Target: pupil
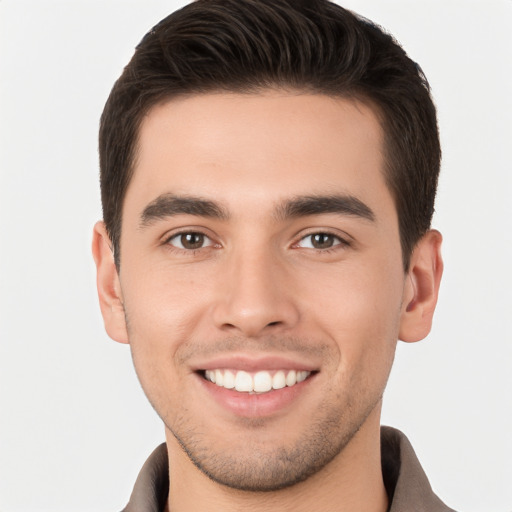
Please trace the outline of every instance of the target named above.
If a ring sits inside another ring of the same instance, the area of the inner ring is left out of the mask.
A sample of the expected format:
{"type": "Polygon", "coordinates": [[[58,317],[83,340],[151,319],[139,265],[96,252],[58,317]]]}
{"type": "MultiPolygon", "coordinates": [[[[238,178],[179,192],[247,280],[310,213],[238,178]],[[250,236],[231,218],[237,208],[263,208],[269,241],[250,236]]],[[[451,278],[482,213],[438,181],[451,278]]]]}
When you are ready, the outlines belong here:
{"type": "Polygon", "coordinates": [[[197,233],[188,233],[181,236],[181,242],[183,246],[188,249],[196,249],[202,247],[204,240],[204,235],[197,233]]]}
{"type": "Polygon", "coordinates": [[[332,247],[333,243],[333,238],[331,235],[323,233],[320,233],[313,235],[313,246],[316,248],[328,248],[332,247]]]}

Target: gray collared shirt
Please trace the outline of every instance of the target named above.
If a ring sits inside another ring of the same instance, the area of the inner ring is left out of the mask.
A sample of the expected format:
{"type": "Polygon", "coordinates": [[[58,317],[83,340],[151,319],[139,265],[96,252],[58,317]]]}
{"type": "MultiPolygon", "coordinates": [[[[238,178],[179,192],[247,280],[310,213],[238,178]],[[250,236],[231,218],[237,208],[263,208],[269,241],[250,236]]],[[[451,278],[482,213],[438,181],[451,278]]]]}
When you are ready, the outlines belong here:
{"type": "MultiPolygon", "coordinates": [[[[389,512],[454,512],[454,510],[446,506],[434,493],[410,443],[404,434],[397,430],[390,427],[381,427],[381,434],[382,470],[387,493],[390,499],[390,505],[389,512]]],[[[129,501],[123,512],[163,512],[169,493],[168,460],[166,445],[162,444],[153,452],[144,465],[139,474],[129,501]]]]}

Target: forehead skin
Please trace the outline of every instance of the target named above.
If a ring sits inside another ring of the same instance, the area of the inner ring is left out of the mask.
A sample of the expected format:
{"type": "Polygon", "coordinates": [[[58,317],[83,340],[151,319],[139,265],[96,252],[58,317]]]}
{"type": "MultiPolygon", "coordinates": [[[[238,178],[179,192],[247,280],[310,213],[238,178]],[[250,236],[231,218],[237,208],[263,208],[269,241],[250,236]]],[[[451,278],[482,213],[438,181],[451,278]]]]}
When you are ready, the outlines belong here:
{"type": "Polygon", "coordinates": [[[383,172],[383,136],[379,121],[371,108],[360,102],[314,94],[291,93],[283,91],[269,91],[259,94],[214,93],[173,99],[152,109],[141,125],[134,173],[125,198],[123,216],[123,228],[136,225],[143,210],[149,203],[163,193],[203,196],[229,206],[245,218],[255,219],[270,214],[270,204],[275,206],[284,199],[306,193],[333,194],[346,193],[361,199],[376,213],[376,223],[382,231],[381,219],[388,218],[386,229],[393,230],[385,236],[398,237],[398,225],[395,205],[385,182],[383,172]]]}

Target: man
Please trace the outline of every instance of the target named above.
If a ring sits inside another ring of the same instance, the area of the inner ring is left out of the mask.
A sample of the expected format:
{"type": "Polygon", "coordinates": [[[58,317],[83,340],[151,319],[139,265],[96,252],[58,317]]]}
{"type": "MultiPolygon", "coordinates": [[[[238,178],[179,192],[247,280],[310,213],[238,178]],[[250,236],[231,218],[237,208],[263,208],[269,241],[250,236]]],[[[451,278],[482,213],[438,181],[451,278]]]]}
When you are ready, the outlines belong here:
{"type": "Polygon", "coordinates": [[[442,272],[441,235],[430,228],[440,161],[436,116],[425,77],[392,38],[367,21],[325,0],[198,0],[163,20],[145,36],[108,98],[100,127],[100,163],[104,221],[95,225],[93,245],[100,303],[108,334],[116,341],[130,344],[138,377],[151,403],[165,424],[167,442],[153,453],[138,478],[126,511],[195,510],[450,511],[433,493],[408,441],[399,431],[379,427],[382,398],[398,339],[408,342],[422,340],[430,329],[442,272]]]}

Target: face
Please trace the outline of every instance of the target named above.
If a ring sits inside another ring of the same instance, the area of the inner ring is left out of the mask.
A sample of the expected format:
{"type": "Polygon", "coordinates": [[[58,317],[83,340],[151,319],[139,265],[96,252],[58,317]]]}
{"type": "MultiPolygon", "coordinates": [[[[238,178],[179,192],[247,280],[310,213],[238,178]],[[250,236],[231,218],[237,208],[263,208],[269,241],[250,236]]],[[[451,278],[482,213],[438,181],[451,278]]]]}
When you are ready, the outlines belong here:
{"type": "Polygon", "coordinates": [[[378,426],[378,409],[391,366],[404,308],[404,276],[396,210],[383,176],[382,131],[372,109],[356,101],[274,91],[255,95],[212,94],[176,99],[152,109],[142,124],[134,174],[125,198],[121,239],[121,262],[118,285],[136,371],[148,398],[165,423],[170,439],[184,450],[197,467],[218,482],[240,489],[267,490],[288,486],[311,476],[341,456],[358,431],[370,422],[378,426]]]}

